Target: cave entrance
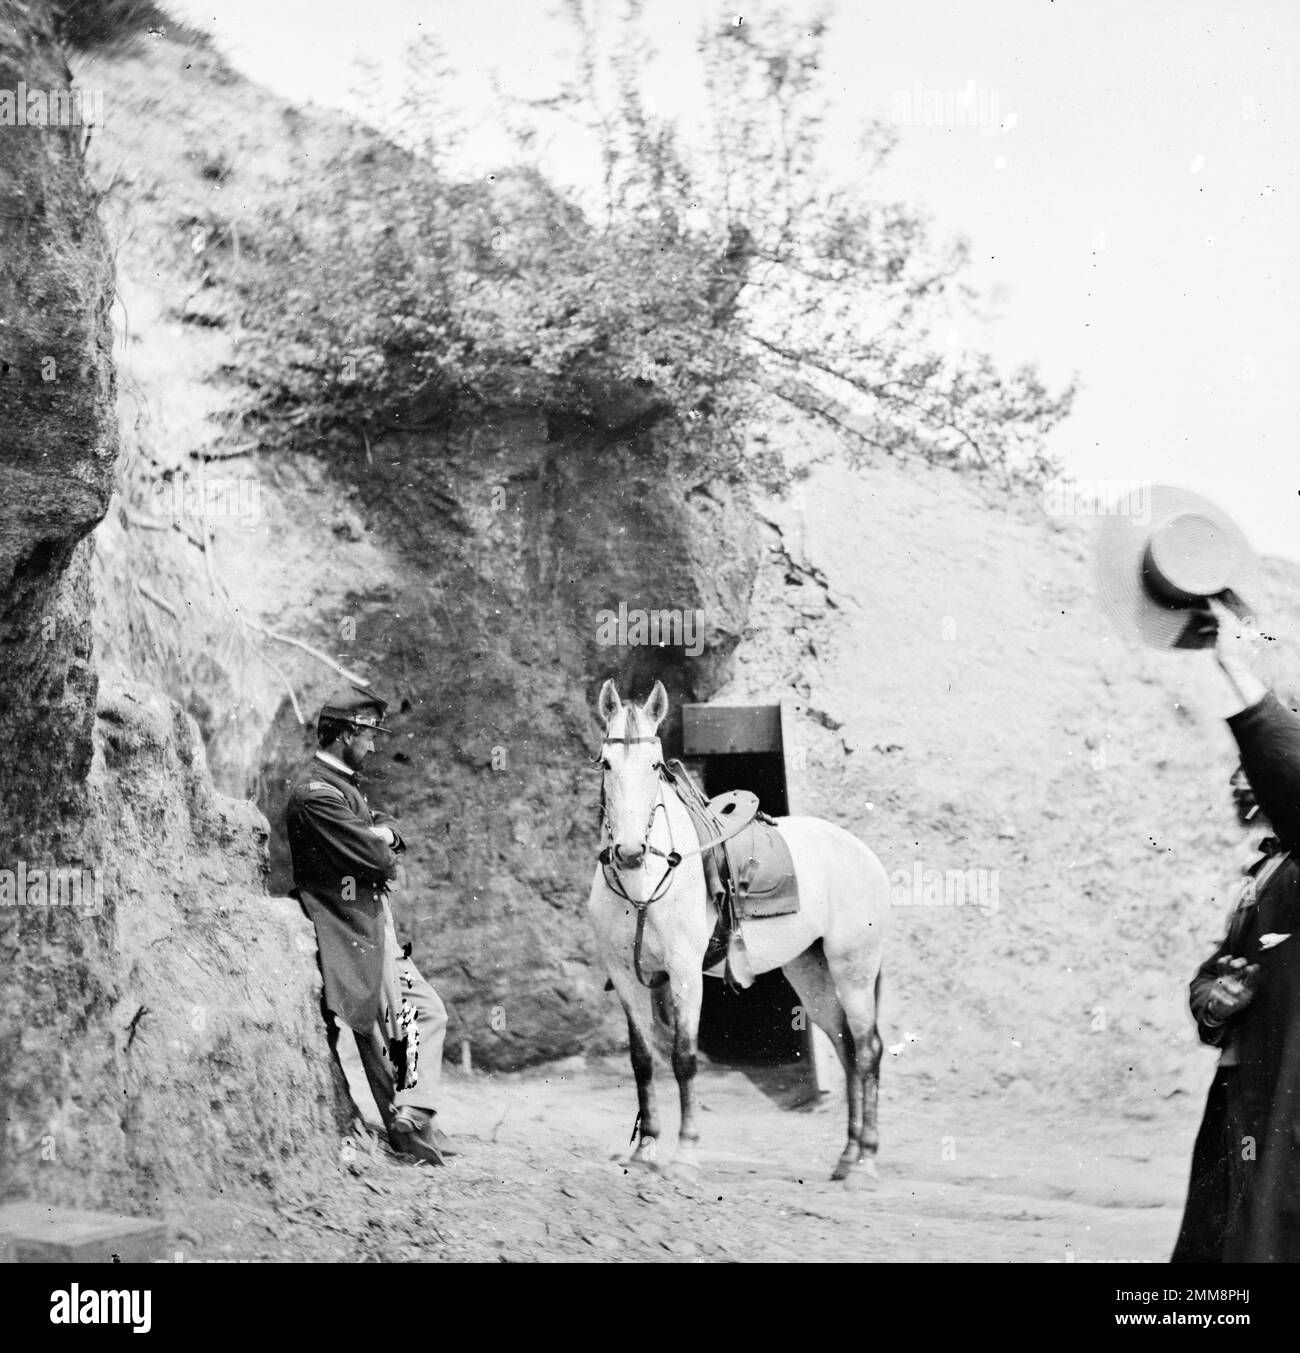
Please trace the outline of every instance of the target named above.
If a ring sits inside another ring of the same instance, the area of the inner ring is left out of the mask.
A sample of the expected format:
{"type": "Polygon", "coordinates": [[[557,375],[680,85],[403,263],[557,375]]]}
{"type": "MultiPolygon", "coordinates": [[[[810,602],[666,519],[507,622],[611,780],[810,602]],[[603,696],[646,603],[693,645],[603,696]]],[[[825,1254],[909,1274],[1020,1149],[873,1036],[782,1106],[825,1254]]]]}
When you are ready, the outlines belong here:
{"type": "MultiPolygon", "coordinates": [[[[705,978],[698,1048],[709,1060],[741,1069],[778,1102],[789,1108],[818,1097],[819,1084],[811,1034],[796,1027],[795,1011],[800,999],[781,971],[760,974],[746,991],[732,991],[719,979],[705,978]]],[[[686,703],[682,707],[682,750],[684,762],[708,797],[739,788],[757,794],[763,812],[784,817],[791,812],[782,729],[782,711],[779,705],[728,706],[686,703]]]]}

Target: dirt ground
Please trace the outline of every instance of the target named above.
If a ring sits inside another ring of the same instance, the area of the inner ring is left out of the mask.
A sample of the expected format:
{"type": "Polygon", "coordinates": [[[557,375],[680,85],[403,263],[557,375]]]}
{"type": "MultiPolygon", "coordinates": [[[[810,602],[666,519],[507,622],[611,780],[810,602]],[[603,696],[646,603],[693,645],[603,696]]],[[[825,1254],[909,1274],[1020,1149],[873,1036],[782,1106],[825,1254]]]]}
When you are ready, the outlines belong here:
{"type": "MultiPolygon", "coordinates": [[[[828,1178],[843,1141],[843,1100],[838,1094],[801,1108],[783,1108],[801,1093],[782,1073],[706,1066],[700,1076],[703,1136],[699,1177],[676,1177],[671,1168],[673,1136],[665,1130],[662,1170],[624,1166],[636,1103],[630,1074],[620,1059],[574,1060],[516,1075],[447,1072],[441,1121],[465,1151],[445,1169],[401,1161],[374,1140],[341,1144],[338,1162],[264,1192],[243,1191],[196,1204],[177,1199],[166,1210],[174,1239],[173,1261],[337,1262],[448,1261],[747,1262],[1164,1262],[1173,1246],[1199,1107],[1181,1096],[1149,1118],[1045,1110],[988,1096],[958,1103],[897,1078],[882,1092],[880,1179],[875,1189],[833,1184],[828,1178]]],[[[675,1088],[668,1079],[666,1125],[675,1125],[675,1088]]]]}

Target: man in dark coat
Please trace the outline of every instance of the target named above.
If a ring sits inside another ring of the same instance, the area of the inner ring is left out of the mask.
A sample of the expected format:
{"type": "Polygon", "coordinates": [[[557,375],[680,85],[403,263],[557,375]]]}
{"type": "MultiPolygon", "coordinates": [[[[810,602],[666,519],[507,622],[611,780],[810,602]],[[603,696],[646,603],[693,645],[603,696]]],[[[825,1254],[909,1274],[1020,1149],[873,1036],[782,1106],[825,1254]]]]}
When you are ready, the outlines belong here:
{"type": "MultiPolygon", "coordinates": [[[[370,691],[354,689],[337,693],[321,710],[317,727],[318,750],[293,778],[285,818],[294,871],[295,892],[316,929],[327,1011],[353,1031],[366,1075],[395,1149],[439,1165],[456,1150],[434,1122],[447,1020],[444,1005],[397,942],[386,895],[405,844],[391,815],[370,811],[358,782],[358,773],[375,746],[375,734],[388,731],[381,722],[387,705],[370,691]]],[[[338,1036],[330,1021],[331,1040],[338,1036]]]]}
{"type": "Polygon", "coordinates": [[[1194,1151],[1188,1201],[1172,1262],[1300,1262],[1300,869],[1295,854],[1300,845],[1300,718],[1268,691],[1253,672],[1249,643],[1241,623],[1217,602],[1212,607],[1217,624],[1216,657],[1242,708],[1227,720],[1240,750],[1242,769],[1261,812],[1276,832],[1277,842],[1252,868],[1223,942],[1192,979],[1190,1004],[1202,1040],[1223,1049],[1194,1151]]]}

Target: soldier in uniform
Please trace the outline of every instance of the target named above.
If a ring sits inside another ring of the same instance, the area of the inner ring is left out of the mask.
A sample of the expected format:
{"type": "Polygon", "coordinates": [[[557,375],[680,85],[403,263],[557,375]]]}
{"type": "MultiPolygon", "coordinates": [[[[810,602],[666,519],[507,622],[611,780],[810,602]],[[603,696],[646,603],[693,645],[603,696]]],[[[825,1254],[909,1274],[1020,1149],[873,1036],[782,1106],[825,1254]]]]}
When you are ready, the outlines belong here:
{"type": "MultiPolygon", "coordinates": [[[[447,1020],[444,1004],[397,943],[386,892],[405,844],[391,815],[370,811],[358,782],[358,773],[384,727],[385,702],[367,690],[352,688],[338,693],[322,707],[317,726],[318,749],[293,778],[285,818],[294,871],[295,893],[316,928],[327,1013],[353,1031],[367,1079],[395,1150],[437,1164],[458,1151],[434,1121],[447,1020]]],[[[334,1020],[328,1020],[331,1048],[339,1033],[334,1020]]]]}

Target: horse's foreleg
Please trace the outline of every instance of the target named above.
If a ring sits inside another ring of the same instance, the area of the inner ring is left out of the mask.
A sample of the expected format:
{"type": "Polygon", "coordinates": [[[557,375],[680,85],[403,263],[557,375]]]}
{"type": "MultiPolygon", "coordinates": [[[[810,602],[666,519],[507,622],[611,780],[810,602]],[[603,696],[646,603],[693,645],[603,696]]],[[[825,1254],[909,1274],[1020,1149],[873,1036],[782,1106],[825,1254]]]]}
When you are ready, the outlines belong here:
{"type": "Polygon", "coordinates": [[[639,1140],[631,1159],[632,1163],[652,1165],[656,1162],[659,1129],[654,1082],[654,1059],[649,1040],[650,1031],[641,1028],[636,1016],[628,1009],[627,1014],[631,1060],[635,1078],[638,1098],[638,1122],[639,1140]]]}
{"type": "Polygon", "coordinates": [[[690,1168],[698,1167],[698,1149],[699,1133],[696,1121],[695,1079],[697,1070],[697,1042],[703,990],[703,975],[696,969],[680,986],[674,982],[673,1006],[674,1022],[672,1053],[673,1070],[679,1087],[681,1114],[678,1150],[674,1164],[690,1168]]]}

